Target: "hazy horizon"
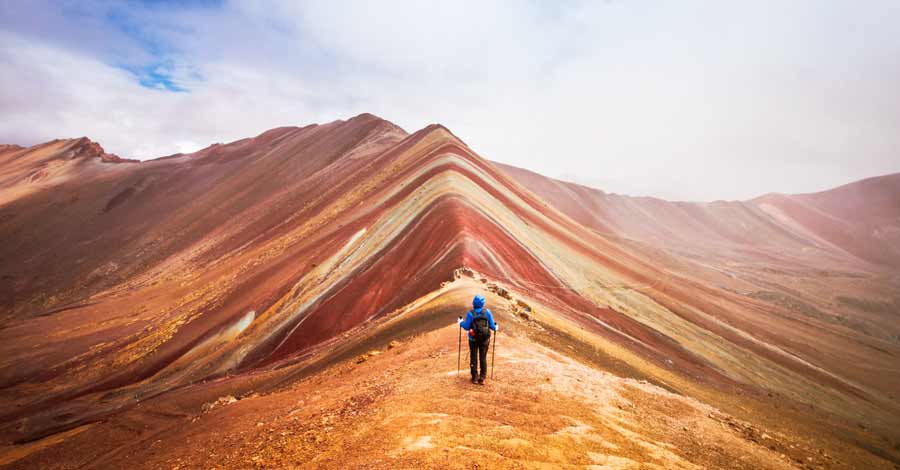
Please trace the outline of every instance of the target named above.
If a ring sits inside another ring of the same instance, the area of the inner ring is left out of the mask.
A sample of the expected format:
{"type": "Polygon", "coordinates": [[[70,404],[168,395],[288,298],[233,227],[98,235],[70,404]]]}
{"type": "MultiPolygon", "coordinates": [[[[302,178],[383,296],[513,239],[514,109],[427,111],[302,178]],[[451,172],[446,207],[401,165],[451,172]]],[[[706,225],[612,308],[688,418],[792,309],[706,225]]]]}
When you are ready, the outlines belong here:
{"type": "Polygon", "coordinates": [[[359,3],[179,1],[175,2],[36,1],[0,3],[0,62],[11,72],[0,77],[0,143],[28,145],[63,137],[88,136],[121,157],[147,159],[258,135],[273,127],[329,122],[369,111],[412,132],[436,121],[446,126],[486,158],[614,193],[698,201],[747,199],[768,193],[809,193],[900,170],[900,33],[900,4],[889,2],[841,2],[667,3],[576,2],[552,5],[537,2],[466,4],[383,2],[375,8],[359,3]]]}

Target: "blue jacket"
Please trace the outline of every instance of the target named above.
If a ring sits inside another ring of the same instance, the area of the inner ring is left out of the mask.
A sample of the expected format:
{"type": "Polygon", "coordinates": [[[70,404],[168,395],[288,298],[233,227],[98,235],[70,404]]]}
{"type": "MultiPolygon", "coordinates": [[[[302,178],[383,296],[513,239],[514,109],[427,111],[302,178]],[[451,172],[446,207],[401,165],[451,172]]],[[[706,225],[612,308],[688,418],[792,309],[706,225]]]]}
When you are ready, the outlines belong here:
{"type": "MultiPolygon", "coordinates": [[[[473,327],[473,323],[475,316],[472,311],[478,316],[485,315],[488,320],[490,330],[496,331],[496,325],[493,319],[492,314],[487,308],[478,308],[471,311],[469,311],[464,321],[460,323],[460,328],[467,331],[473,327]]],[[[467,336],[470,342],[474,342],[475,338],[468,334],[467,336]]]]}

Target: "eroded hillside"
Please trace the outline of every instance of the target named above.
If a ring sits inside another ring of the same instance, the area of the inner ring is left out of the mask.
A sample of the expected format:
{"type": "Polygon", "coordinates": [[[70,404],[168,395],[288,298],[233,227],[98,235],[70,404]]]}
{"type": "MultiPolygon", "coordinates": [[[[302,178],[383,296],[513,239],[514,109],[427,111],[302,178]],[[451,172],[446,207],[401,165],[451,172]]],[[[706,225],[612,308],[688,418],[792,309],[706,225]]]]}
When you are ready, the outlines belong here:
{"type": "MultiPolygon", "coordinates": [[[[638,204],[617,203],[615,216],[551,189],[557,183],[486,161],[446,128],[435,124],[412,134],[370,114],[344,121],[270,131],[252,138],[137,164],[109,155],[87,139],[56,141],[30,148],[0,148],[0,248],[3,314],[0,332],[0,435],[7,444],[0,461],[16,466],[105,467],[139,461],[151,468],[172,465],[245,467],[250,465],[467,466],[468,443],[479,429],[491,439],[474,447],[488,465],[655,465],[661,467],[890,466],[897,462],[900,329],[896,270],[871,261],[871,252],[808,242],[766,208],[734,220],[731,209],[660,209],[657,217],[638,204]],[[504,327],[497,359],[500,378],[475,391],[453,371],[454,320],[476,291],[486,291],[504,327]],[[452,410],[496,393],[496,414],[474,417],[452,410]],[[709,242],[680,244],[658,242],[663,230],[709,242]],[[740,237],[725,229],[745,218],[758,225],[740,237]],[[356,357],[373,349],[384,352],[356,365],[356,357]],[[640,232],[649,217],[661,222],[640,232]]],[[[882,230],[889,245],[895,185],[883,184],[850,201],[880,201],[865,222],[846,217],[845,224],[882,230]]],[[[806,205],[847,215],[832,199],[820,198],[806,205]]]]}

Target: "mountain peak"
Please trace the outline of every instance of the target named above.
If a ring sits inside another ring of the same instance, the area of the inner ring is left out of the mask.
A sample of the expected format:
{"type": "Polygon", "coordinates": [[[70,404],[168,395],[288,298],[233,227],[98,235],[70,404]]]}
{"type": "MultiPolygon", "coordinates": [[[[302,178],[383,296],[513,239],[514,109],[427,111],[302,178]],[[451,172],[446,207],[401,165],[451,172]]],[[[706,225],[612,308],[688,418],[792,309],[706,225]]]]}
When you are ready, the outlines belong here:
{"type": "Polygon", "coordinates": [[[450,140],[455,141],[461,144],[466,145],[464,141],[453,133],[451,130],[442,124],[438,123],[431,123],[422,130],[427,134],[431,134],[436,135],[445,140],[450,140]]]}
{"type": "Polygon", "coordinates": [[[384,118],[368,112],[363,112],[359,114],[348,119],[348,121],[357,120],[379,120],[386,121],[384,118]]]}
{"type": "Polygon", "coordinates": [[[76,139],[70,139],[70,144],[65,155],[70,159],[76,159],[83,158],[87,159],[96,158],[106,163],[136,163],[140,160],[122,158],[115,154],[107,153],[101,145],[87,137],[84,136],[76,139]]]}
{"type": "MultiPolygon", "coordinates": [[[[596,463],[616,462],[598,454],[610,449],[633,449],[635,459],[674,455],[701,421],[704,443],[712,431],[735,446],[733,454],[698,461],[721,445],[681,454],[673,466],[714,466],[751,454],[781,463],[773,449],[809,462],[798,443],[844,438],[819,426],[823,417],[848,429],[894,436],[900,409],[890,395],[897,385],[883,378],[897,359],[896,280],[810,243],[808,235],[841,246],[854,239],[865,240],[881,258],[897,237],[896,181],[887,178],[848,198],[842,191],[763,210],[744,203],[704,205],[626,198],[487,162],[442,124],[431,124],[410,135],[386,120],[366,112],[349,119],[298,127],[277,127],[251,138],[213,145],[191,157],[140,165],[82,164],[92,158],[113,159],[88,138],[57,141],[0,158],[0,335],[0,354],[10,366],[0,372],[0,441],[30,441],[69,429],[49,446],[18,457],[21,468],[44,467],[58,455],[72,456],[63,466],[124,466],[114,459],[161,458],[157,451],[183,452],[186,432],[204,460],[191,466],[252,466],[223,461],[221,426],[280,438],[278,452],[311,443],[310,453],[288,461],[308,467],[330,441],[339,457],[356,445],[410,459],[383,463],[389,468],[439,465],[463,447],[458,422],[444,412],[483,393],[456,372],[452,344],[462,345],[456,319],[467,311],[473,294],[483,294],[500,325],[497,376],[488,386],[506,398],[499,413],[465,418],[510,445],[489,446],[498,467],[539,462],[560,466],[585,464],[583,453],[547,462],[547,435],[567,453],[575,449],[564,438],[597,454],[596,463]],[[634,444],[635,434],[605,425],[626,416],[633,421],[622,429],[652,429],[645,444],[671,442],[659,453],[634,444]],[[409,441],[386,431],[398,410],[410,417],[409,441]],[[767,434],[745,426],[724,413],[771,424],[767,434]],[[121,422],[146,431],[143,436],[118,432],[121,422]],[[330,432],[325,441],[310,441],[308,431],[330,432]],[[592,444],[608,438],[620,440],[604,451],[592,444]],[[421,460],[432,439],[437,460],[421,460]],[[265,419],[258,404],[274,399],[265,419]],[[595,403],[606,403],[606,415],[597,417],[595,403]],[[846,226],[859,227],[858,237],[844,235],[846,226]],[[545,413],[532,420],[535,399],[545,413]],[[603,429],[606,435],[585,440],[585,434],[603,429]],[[862,357],[871,368],[852,367],[862,357]],[[779,429],[782,416],[797,417],[779,429]],[[536,444],[509,438],[521,434],[536,444]]],[[[854,456],[830,446],[828,453],[848,460],[854,456]]],[[[228,443],[247,441],[235,433],[228,443]]]]}

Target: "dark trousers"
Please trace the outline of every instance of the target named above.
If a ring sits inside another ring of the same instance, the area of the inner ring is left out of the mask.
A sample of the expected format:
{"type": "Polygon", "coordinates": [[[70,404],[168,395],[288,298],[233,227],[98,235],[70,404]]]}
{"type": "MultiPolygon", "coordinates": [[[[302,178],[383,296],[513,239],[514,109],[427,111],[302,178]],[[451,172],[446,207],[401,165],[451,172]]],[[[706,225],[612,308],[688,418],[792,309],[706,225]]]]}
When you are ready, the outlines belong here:
{"type": "Polygon", "coordinates": [[[470,369],[472,378],[477,378],[479,377],[477,365],[480,361],[480,377],[485,378],[487,374],[487,354],[490,341],[489,339],[482,342],[476,341],[469,341],[470,355],[470,369]]]}

